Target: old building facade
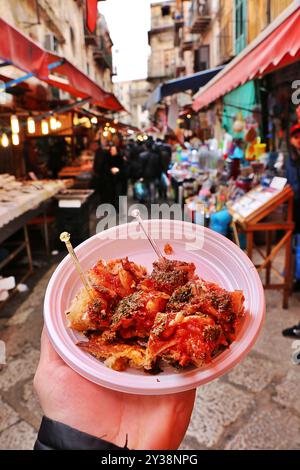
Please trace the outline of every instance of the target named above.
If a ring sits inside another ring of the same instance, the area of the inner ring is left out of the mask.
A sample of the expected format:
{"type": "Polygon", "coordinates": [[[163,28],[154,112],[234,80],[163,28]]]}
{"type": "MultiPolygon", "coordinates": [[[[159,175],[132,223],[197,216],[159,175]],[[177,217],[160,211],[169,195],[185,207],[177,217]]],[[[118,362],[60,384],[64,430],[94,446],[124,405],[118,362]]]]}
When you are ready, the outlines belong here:
{"type": "Polygon", "coordinates": [[[148,80],[155,83],[179,76],[190,74],[225,64],[241,51],[293,1],[291,0],[177,0],[151,5],[151,31],[149,31],[149,43],[151,47],[151,53],[149,61],[149,67],[148,80]],[[173,32],[173,48],[171,44],[171,36],[173,32]],[[168,52],[172,60],[166,59],[168,52]]]}
{"type": "Polygon", "coordinates": [[[145,130],[149,125],[149,112],[145,108],[145,103],[149,95],[150,83],[145,79],[139,79],[141,80],[136,80],[116,82],[114,85],[114,92],[123,105],[127,112],[121,113],[119,114],[120,120],[124,123],[133,125],[141,130],[145,130]]]}
{"type": "Polygon", "coordinates": [[[177,0],[177,9],[180,13],[182,18],[181,26],[183,31],[179,36],[181,49],[192,50],[193,68],[195,72],[200,68],[211,68],[228,62],[245,47],[293,1],[291,0],[177,0]]]}
{"type": "Polygon", "coordinates": [[[148,40],[151,51],[148,63],[148,80],[153,86],[162,81],[176,77],[176,67],[178,63],[178,48],[174,46],[174,19],[176,11],[176,1],[173,0],[151,4],[151,29],[148,33],[148,40]]]}
{"type": "MultiPolygon", "coordinates": [[[[96,29],[93,34],[88,31],[85,24],[86,4],[84,0],[37,0],[11,0],[7,2],[0,2],[0,17],[46,49],[58,54],[71,62],[107,91],[111,92],[113,88],[112,81],[113,68],[112,61],[112,43],[104,16],[99,14],[96,29]]],[[[6,67],[1,69],[9,76],[22,75],[22,72],[6,67]]],[[[64,93],[60,91],[60,98],[65,98],[64,93]]]]}

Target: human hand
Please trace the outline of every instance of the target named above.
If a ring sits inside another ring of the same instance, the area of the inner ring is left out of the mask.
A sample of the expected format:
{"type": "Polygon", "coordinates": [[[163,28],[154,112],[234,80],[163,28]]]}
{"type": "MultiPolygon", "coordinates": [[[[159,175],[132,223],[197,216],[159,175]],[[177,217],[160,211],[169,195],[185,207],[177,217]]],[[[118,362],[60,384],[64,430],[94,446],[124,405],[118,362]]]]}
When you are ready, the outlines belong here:
{"type": "Polygon", "coordinates": [[[114,175],[118,173],[119,173],[120,170],[118,169],[120,168],[114,167],[111,168],[111,173],[114,175]]]}
{"type": "Polygon", "coordinates": [[[48,418],[66,424],[83,432],[102,438],[123,448],[128,437],[127,445],[129,449],[158,450],[170,450],[178,448],[185,434],[193,408],[195,396],[195,390],[168,395],[152,396],[133,395],[115,391],[97,385],[83,378],[69,367],[54,350],[44,329],[41,340],[41,352],[39,364],[34,379],[34,386],[44,413],[48,418]]]}

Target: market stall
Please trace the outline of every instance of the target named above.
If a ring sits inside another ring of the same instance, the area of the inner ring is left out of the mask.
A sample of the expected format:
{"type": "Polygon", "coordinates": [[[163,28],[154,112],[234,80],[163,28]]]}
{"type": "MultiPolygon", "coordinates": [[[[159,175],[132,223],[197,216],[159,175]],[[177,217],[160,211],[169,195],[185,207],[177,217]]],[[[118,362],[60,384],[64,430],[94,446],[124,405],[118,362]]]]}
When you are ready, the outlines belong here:
{"type": "MultiPolygon", "coordinates": [[[[251,160],[244,158],[240,147],[234,145],[233,140],[229,141],[226,132],[224,138],[215,145],[214,138],[205,143],[193,142],[177,148],[172,167],[168,172],[175,195],[176,201],[185,206],[192,221],[196,224],[204,225],[236,242],[248,255],[252,260],[254,249],[258,272],[265,272],[265,288],[270,289],[281,289],[283,293],[283,307],[288,308],[288,299],[291,291],[292,269],[292,237],[294,228],[293,217],[293,191],[286,183],[286,179],[279,176],[281,172],[280,162],[275,161],[272,154],[266,152],[266,146],[255,136],[255,154],[251,160]],[[258,263],[257,255],[263,260],[258,263]],[[283,269],[277,267],[282,263],[283,269]]],[[[241,138],[248,134],[250,129],[242,128],[241,138]]]]}
{"type": "MultiPolygon", "coordinates": [[[[60,180],[18,181],[13,175],[3,174],[0,177],[0,243],[2,248],[0,262],[0,271],[4,268],[16,258],[21,252],[25,251],[28,263],[28,270],[19,281],[21,283],[33,272],[33,263],[30,242],[28,232],[28,225],[37,217],[42,216],[40,220],[44,227],[45,244],[48,240],[47,209],[49,203],[56,194],[74,184],[72,180],[60,180]],[[10,240],[18,231],[23,231],[22,241],[16,240],[10,240]]],[[[5,300],[8,294],[4,294],[3,300],[5,300]]]]}
{"type": "Polygon", "coordinates": [[[264,287],[267,289],[283,289],[283,308],[288,308],[288,300],[291,289],[291,258],[292,246],[291,242],[294,228],[293,217],[293,210],[294,196],[291,186],[285,185],[286,180],[282,178],[274,178],[269,187],[257,186],[234,203],[228,203],[229,211],[232,217],[236,242],[239,244],[239,240],[236,230],[236,225],[239,231],[246,234],[246,252],[251,260],[255,249],[258,253],[263,261],[256,265],[258,272],[265,270],[265,282],[264,287]],[[283,272],[279,272],[273,264],[281,249],[284,249],[284,268],[283,272]],[[265,234],[265,243],[264,247],[256,246],[254,237],[257,232],[265,234]],[[276,210],[280,210],[281,214],[280,220],[272,220],[271,216],[276,210]],[[276,277],[282,282],[271,283],[271,272],[275,273],[276,277]],[[280,231],[282,236],[274,238],[274,233],[280,231]]]}

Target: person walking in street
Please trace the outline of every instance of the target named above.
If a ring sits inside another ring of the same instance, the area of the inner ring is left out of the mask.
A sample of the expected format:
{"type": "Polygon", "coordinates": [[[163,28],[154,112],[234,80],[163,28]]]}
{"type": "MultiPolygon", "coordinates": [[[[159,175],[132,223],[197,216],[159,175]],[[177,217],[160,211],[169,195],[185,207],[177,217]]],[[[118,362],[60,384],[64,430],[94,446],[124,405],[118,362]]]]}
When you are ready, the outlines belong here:
{"type": "Polygon", "coordinates": [[[150,203],[155,203],[157,195],[157,190],[159,186],[162,172],[162,168],[161,159],[158,150],[154,147],[152,141],[147,142],[145,147],[145,151],[140,154],[142,165],[142,174],[146,185],[148,190],[150,203]]]}
{"type": "Polygon", "coordinates": [[[93,168],[93,181],[92,185],[96,192],[100,203],[112,203],[111,190],[111,175],[109,163],[110,161],[110,154],[108,149],[101,146],[101,144],[97,142],[94,142],[93,147],[95,154],[93,168]]]}
{"type": "Polygon", "coordinates": [[[131,142],[128,149],[128,174],[133,190],[133,195],[134,199],[137,199],[136,189],[136,184],[142,176],[143,167],[142,165],[142,161],[140,157],[140,150],[139,146],[135,143],[131,142]]]}
{"type": "Polygon", "coordinates": [[[109,180],[111,183],[111,201],[115,208],[119,211],[119,197],[127,194],[127,175],[126,162],[120,150],[115,144],[110,147],[110,153],[109,162],[110,176],[109,180]]]}

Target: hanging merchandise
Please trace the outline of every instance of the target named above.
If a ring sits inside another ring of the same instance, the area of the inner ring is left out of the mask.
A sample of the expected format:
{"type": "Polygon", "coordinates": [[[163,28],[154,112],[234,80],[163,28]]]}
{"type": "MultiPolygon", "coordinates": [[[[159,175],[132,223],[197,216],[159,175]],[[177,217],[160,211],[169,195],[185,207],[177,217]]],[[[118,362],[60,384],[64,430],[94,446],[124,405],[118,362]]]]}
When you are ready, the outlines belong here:
{"type": "Polygon", "coordinates": [[[245,159],[248,161],[252,161],[256,159],[255,147],[256,139],[255,141],[248,143],[247,147],[246,148],[245,155],[245,159]]]}
{"type": "Polygon", "coordinates": [[[225,159],[228,157],[232,145],[232,141],[233,139],[232,135],[227,132],[225,132],[223,139],[222,152],[224,160],[225,159]]]}
{"type": "Polygon", "coordinates": [[[243,116],[241,112],[239,112],[236,117],[236,119],[233,124],[233,131],[238,134],[242,132],[243,131],[245,127],[245,123],[243,119],[243,116]]]}
{"type": "MultiPolygon", "coordinates": [[[[257,123],[257,118],[260,118],[260,101],[259,88],[256,81],[252,80],[226,94],[223,99],[222,127],[232,134],[234,138],[244,138],[244,129],[248,130],[249,127],[259,128],[259,123],[257,123]]],[[[259,134],[258,129],[257,132],[259,134]]]]}
{"type": "Polygon", "coordinates": [[[251,161],[258,159],[263,155],[266,153],[266,145],[265,143],[261,143],[261,139],[262,138],[258,137],[252,142],[248,143],[246,150],[245,156],[246,160],[251,161]]]}
{"type": "Polygon", "coordinates": [[[265,143],[261,143],[261,141],[260,137],[258,137],[254,146],[255,150],[255,151],[257,158],[261,157],[266,151],[266,145],[265,143]]]}
{"type": "Polygon", "coordinates": [[[244,136],[246,142],[251,143],[256,139],[257,135],[256,130],[255,131],[254,127],[250,127],[245,134],[245,138],[244,136]]]}

